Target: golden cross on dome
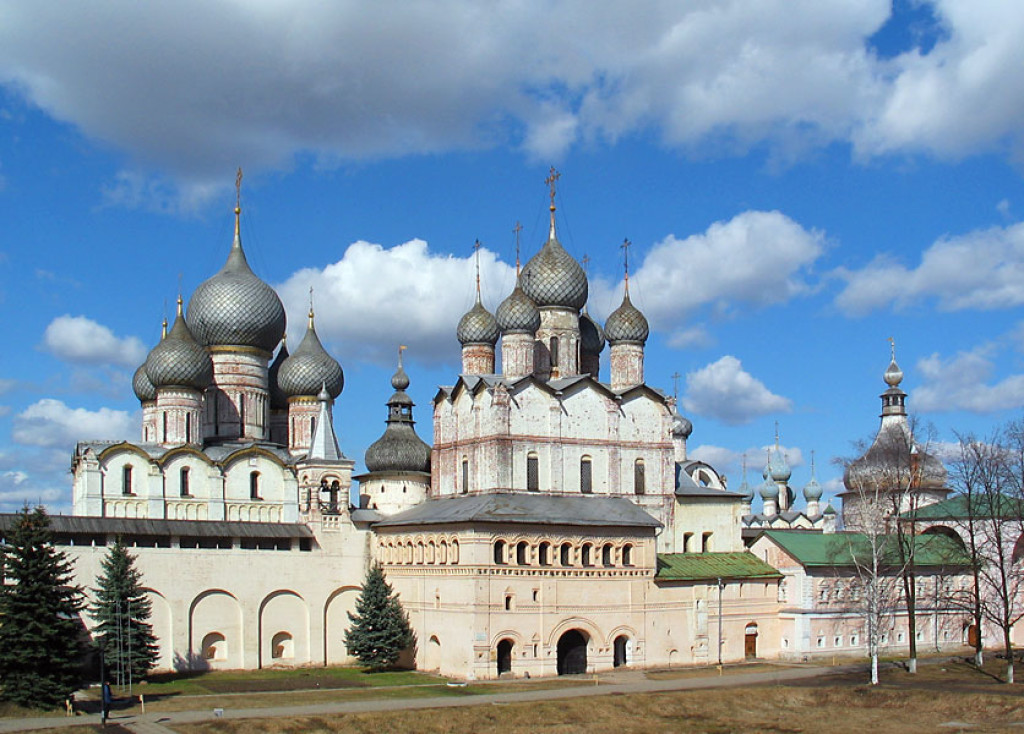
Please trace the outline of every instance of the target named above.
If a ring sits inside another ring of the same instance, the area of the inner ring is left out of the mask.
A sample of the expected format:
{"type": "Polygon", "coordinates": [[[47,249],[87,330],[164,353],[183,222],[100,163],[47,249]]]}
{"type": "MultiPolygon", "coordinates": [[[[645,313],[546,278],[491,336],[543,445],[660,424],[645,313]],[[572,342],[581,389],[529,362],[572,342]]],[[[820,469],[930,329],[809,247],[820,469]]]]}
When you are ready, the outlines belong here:
{"type": "Polygon", "coordinates": [[[891,355],[892,361],[895,361],[895,345],[894,338],[890,336],[888,339],[891,349],[891,355]]]}
{"type": "Polygon", "coordinates": [[[240,208],[240,191],[243,175],[242,169],[240,166],[237,171],[236,178],[236,208],[240,208]]]}
{"type": "Polygon", "coordinates": [[[479,301],[480,297],[480,256],[479,254],[481,246],[479,239],[476,239],[473,248],[475,252],[476,285],[477,300],[479,301]]]}
{"type": "Polygon", "coordinates": [[[556,184],[561,174],[552,166],[549,171],[549,175],[545,179],[545,183],[548,184],[550,191],[550,206],[552,211],[554,210],[555,206],[554,202],[556,193],[556,184]]]}

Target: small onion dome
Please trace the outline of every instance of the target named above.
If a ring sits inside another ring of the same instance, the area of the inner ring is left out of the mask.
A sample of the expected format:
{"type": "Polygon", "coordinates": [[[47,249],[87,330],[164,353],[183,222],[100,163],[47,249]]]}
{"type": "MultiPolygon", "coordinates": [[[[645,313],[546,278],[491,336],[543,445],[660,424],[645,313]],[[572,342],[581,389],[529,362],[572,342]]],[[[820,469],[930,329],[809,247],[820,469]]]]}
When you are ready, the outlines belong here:
{"type": "Polygon", "coordinates": [[[496,309],[496,320],[501,333],[534,333],[540,328],[540,314],[536,305],[525,293],[518,282],[512,292],[496,309]]]}
{"type": "Polygon", "coordinates": [[[819,501],[823,493],[823,488],[813,476],[811,479],[803,489],[803,494],[806,501],[819,501]]]}
{"type": "Polygon", "coordinates": [[[415,432],[412,416],[413,401],[404,391],[409,384],[409,379],[404,370],[400,360],[398,369],[390,381],[396,391],[388,402],[389,410],[386,429],[382,437],[369,446],[364,456],[365,465],[370,472],[404,471],[425,472],[430,471],[430,461],[431,449],[415,432]]]}
{"type": "Polygon", "coordinates": [[[597,321],[592,318],[585,310],[581,315],[579,320],[580,342],[580,346],[581,352],[585,354],[596,355],[600,354],[604,347],[606,342],[604,331],[597,321]]]}
{"type": "Polygon", "coordinates": [[[902,381],[904,374],[896,362],[894,358],[893,358],[884,374],[884,381],[891,387],[897,387],[902,381]]]}
{"type": "Polygon", "coordinates": [[[582,266],[564,249],[555,237],[553,227],[548,241],[524,266],[521,277],[524,293],[539,307],[558,307],[569,308],[579,311],[586,303],[588,295],[588,281],[582,266]]]}
{"type": "Polygon", "coordinates": [[[496,343],[499,337],[498,323],[494,315],[485,309],[481,302],[478,294],[473,307],[460,319],[457,329],[457,338],[462,345],[473,344],[484,344],[492,346],[496,343]]]}
{"type": "Polygon", "coordinates": [[[284,335],[286,324],[285,310],[276,292],[253,273],[247,262],[241,243],[236,219],[235,238],[226,263],[217,274],[200,284],[190,299],[187,315],[188,324],[198,341],[207,346],[237,346],[257,348],[271,353],[284,335]]]}
{"type": "Polygon", "coordinates": [[[281,391],[289,397],[318,395],[323,387],[331,398],[337,398],[343,390],[344,384],[343,370],[338,362],[326,352],[319,339],[315,329],[313,311],[310,310],[307,331],[297,349],[283,361],[277,374],[277,382],[281,391]]]}
{"type": "Polygon", "coordinates": [[[744,503],[748,505],[752,503],[754,498],[754,490],[748,482],[745,476],[743,481],[738,489],[738,491],[742,498],[744,503]]]}
{"type": "Polygon", "coordinates": [[[289,353],[286,344],[283,339],[280,348],[268,371],[268,388],[270,396],[270,408],[273,410],[282,410],[287,409],[287,395],[281,390],[278,379],[279,372],[282,364],[289,357],[289,353]]]}
{"type": "Polygon", "coordinates": [[[152,349],[147,358],[145,365],[146,376],[156,389],[174,386],[203,390],[213,382],[213,368],[212,361],[206,349],[195,340],[182,314],[182,305],[179,297],[177,315],[171,330],[165,338],[152,349]]]}
{"type": "Polygon", "coordinates": [[[775,448],[771,453],[769,468],[771,478],[777,482],[788,482],[792,475],[792,471],[777,443],[775,448]]]}
{"type": "Polygon", "coordinates": [[[688,439],[692,433],[693,429],[692,422],[688,419],[680,414],[675,410],[673,410],[672,423],[672,433],[673,437],[679,437],[683,439],[688,439]]]}
{"type": "Polygon", "coordinates": [[[610,344],[621,343],[633,343],[644,344],[649,336],[649,325],[647,320],[644,316],[631,302],[627,291],[624,295],[623,302],[608,318],[605,325],[605,334],[610,344]]]}
{"type": "Polygon", "coordinates": [[[779,495],[779,486],[769,477],[765,479],[765,480],[760,489],[760,494],[763,500],[777,500],[779,495]]]}
{"type": "Polygon", "coordinates": [[[148,377],[145,371],[146,364],[144,362],[134,373],[132,384],[135,395],[142,402],[152,401],[156,399],[156,389],[148,377]]]}

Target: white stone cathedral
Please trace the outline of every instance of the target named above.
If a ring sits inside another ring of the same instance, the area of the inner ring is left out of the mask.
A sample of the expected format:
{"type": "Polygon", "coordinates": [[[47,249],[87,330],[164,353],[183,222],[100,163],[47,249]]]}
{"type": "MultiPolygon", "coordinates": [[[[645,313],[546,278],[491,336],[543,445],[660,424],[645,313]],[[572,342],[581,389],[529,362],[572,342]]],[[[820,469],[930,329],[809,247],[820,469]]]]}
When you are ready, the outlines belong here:
{"type": "Polygon", "coordinates": [[[785,564],[771,565],[744,548],[743,529],[751,530],[751,493],[729,491],[715,468],[686,456],[692,423],[678,413],[675,401],[645,382],[643,363],[648,321],[630,301],[627,272],[623,301],[602,326],[587,314],[588,277],[556,237],[553,179],[548,240],[519,272],[515,287],[493,315],[482,306],[478,278],[476,303],[457,325],[463,371],[433,399],[433,448],[417,437],[400,351],[383,436],[365,452],[366,473],[352,478],[353,462],[339,450],[331,412],[344,387],[343,370],[317,337],[312,306],[306,336],[291,355],[284,345],[285,313],[278,295],[251,271],[244,253],[235,209],[235,236],[224,267],[197,288],[134,377],[143,415],[141,441],[78,443],[73,460],[73,516],[52,518],[58,541],[74,558],[79,584],[93,586],[108,545],[121,535],[134,549],[152,600],[162,668],[187,669],[319,665],[350,663],[342,638],[367,567],[379,562],[399,594],[418,638],[404,660],[420,669],[468,679],[592,672],[620,666],[654,667],[784,656],[789,653],[785,564]]]}

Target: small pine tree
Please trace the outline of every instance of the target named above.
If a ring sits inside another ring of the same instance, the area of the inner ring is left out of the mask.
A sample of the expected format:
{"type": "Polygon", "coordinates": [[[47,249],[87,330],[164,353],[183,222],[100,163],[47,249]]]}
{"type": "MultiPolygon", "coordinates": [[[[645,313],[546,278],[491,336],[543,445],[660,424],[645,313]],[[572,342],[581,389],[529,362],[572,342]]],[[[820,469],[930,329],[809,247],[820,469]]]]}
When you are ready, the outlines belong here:
{"type": "Polygon", "coordinates": [[[41,506],[31,510],[25,505],[2,547],[7,582],[0,587],[0,681],[2,698],[27,707],[50,708],[61,705],[81,682],[82,662],[81,590],[71,584],[73,567],[66,554],[55,549],[47,515],[41,506]]]}
{"type": "Polygon", "coordinates": [[[157,663],[158,645],[149,620],[152,613],[151,601],[147,597],[142,587],[142,574],[135,566],[135,560],[119,536],[102,563],[102,574],[97,580],[98,587],[94,589],[95,601],[89,611],[96,624],[94,634],[103,652],[104,660],[115,682],[121,686],[141,681],[157,663]]]}
{"type": "Polygon", "coordinates": [[[344,640],[350,654],[372,670],[379,671],[394,666],[402,651],[415,644],[415,637],[406,614],[399,600],[379,566],[375,565],[369,569],[354,611],[348,614],[352,626],[346,630],[344,640]]]}

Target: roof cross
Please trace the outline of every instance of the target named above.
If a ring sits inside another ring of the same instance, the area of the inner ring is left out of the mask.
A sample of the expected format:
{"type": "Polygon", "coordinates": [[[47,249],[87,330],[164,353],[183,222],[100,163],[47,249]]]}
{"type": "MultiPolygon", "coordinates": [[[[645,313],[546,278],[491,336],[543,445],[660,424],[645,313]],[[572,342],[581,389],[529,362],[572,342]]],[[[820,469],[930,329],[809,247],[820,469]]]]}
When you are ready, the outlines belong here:
{"type": "Polygon", "coordinates": [[[677,371],[670,376],[673,381],[673,395],[678,403],[678,388],[679,380],[681,377],[680,373],[677,371]]]}
{"type": "Polygon", "coordinates": [[[516,221],[513,230],[515,242],[516,268],[518,278],[520,271],[520,234],[523,228],[520,222],[516,221]]]}
{"type": "Polygon", "coordinates": [[[620,247],[623,251],[625,280],[625,290],[628,295],[629,288],[629,280],[628,257],[628,251],[632,244],[628,238],[624,238],[623,243],[620,247]]]}

